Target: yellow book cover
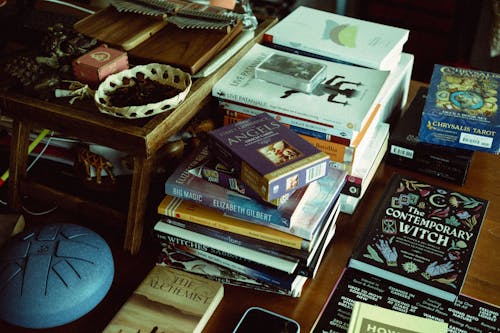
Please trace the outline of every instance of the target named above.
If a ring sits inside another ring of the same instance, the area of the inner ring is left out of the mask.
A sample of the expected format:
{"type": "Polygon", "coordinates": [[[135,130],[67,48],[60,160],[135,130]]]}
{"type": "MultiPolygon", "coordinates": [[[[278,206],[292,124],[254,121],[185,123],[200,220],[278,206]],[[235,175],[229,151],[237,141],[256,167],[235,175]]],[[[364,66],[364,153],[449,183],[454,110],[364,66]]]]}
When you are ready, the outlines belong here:
{"type": "Polygon", "coordinates": [[[165,266],[156,265],[150,272],[109,323],[103,332],[108,333],[167,332],[186,333],[201,332],[223,297],[224,289],[221,283],[207,279],[203,277],[165,266]]]}
{"type": "Polygon", "coordinates": [[[356,301],[354,304],[347,333],[391,332],[404,333],[448,333],[448,324],[444,322],[392,310],[378,306],[356,301]]]}
{"type": "Polygon", "coordinates": [[[297,236],[254,223],[249,222],[226,215],[221,211],[197,203],[166,195],[162,201],[158,206],[157,210],[159,214],[175,218],[226,231],[262,240],[296,249],[309,249],[312,243],[297,236]]]}

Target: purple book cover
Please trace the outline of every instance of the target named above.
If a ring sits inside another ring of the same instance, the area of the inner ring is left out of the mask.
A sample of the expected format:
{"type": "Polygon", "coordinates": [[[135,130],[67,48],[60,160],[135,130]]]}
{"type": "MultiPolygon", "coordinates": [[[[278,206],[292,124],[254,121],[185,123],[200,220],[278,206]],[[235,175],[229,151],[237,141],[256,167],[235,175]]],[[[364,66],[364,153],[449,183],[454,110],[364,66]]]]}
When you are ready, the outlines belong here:
{"type": "Polygon", "coordinates": [[[310,240],[318,229],[323,216],[327,213],[336,200],[345,181],[345,171],[329,167],[327,176],[321,178],[302,188],[295,191],[286,202],[278,208],[273,207],[259,200],[255,200],[196,176],[189,172],[208,156],[208,146],[202,146],[197,149],[180,164],[165,183],[165,193],[186,200],[191,200],[215,209],[223,211],[226,215],[242,219],[247,221],[264,225],[310,240]]]}
{"type": "Polygon", "coordinates": [[[328,155],[315,147],[288,128],[267,114],[264,113],[208,132],[210,149],[218,159],[239,172],[241,180],[253,189],[266,201],[273,200],[310,183],[326,175],[327,164],[329,159],[328,155]]]}

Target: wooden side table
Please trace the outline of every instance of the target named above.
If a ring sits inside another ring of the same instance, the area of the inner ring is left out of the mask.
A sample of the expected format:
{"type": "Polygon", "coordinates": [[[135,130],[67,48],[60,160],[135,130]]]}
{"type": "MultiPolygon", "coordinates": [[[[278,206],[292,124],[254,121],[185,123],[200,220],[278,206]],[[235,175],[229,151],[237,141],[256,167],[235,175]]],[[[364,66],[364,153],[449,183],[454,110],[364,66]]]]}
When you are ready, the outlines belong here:
{"type": "Polygon", "coordinates": [[[265,31],[275,23],[276,19],[268,19],[259,25],[252,40],[230,59],[216,72],[207,77],[196,79],[186,100],[170,115],[160,114],[150,118],[134,120],[116,118],[100,113],[92,101],[83,101],[70,105],[65,101],[47,102],[15,92],[0,92],[0,105],[13,119],[13,129],[10,158],[10,177],[8,187],[8,204],[15,209],[21,209],[21,195],[26,193],[35,197],[43,194],[44,198],[50,197],[60,205],[75,211],[92,211],[96,214],[108,216],[112,219],[126,220],[124,248],[132,254],[136,254],[141,246],[146,205],[152,175],[155,154],[168,138],[180,130],[210,100],[212,87],[255,43],[260,42],[265,31]],[[28,180],[26,176],[27,154],[29,143],[29,135],[32,128],[45,128],[62,133],[67,136],[113,148],[133,156],[134,165],[128,211],[126,215],[103,205],[68,194],[28,180]]]}

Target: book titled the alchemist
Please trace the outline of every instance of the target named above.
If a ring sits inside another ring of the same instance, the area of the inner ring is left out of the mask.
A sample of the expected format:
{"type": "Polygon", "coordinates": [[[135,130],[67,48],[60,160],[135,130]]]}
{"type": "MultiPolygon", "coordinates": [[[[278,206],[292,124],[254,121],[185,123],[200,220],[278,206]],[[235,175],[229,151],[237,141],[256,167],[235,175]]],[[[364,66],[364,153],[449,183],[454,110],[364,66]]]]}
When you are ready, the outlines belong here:
{"type": "Polygon", "coordinates": [[[148,274],[102,332],[107,333],[167,332],[191,333],[201,332],[223,297],[225,287],[220,283],[188,272],[164,266],[156,265],[148,274]]]}
{"type": "Polygon", "coordinates": [[[420,141],[430,143],[498,154],[500,153],[500,115],[498,110],[500,89],[500,74],[496,73],[455,67],[436,64],[432,74],[424,110],[422,116],[419,137],[420,141]]]}
{"type": "Polygon", "coordinates": [[[399,175],[394,174],[355,249],[349,262],[350,267],[396,282],[449,301],[454,301],[461,290],[487,209],[488,201],[483,199],[399,175]]]}
{"type": "Polygon", "coordinates": [[[297,134],[267,114],[263,113],[236,123],[224,126],[209,132],[209,146],[215,157],[222,162],[238,171],[241,179],[245,183],[260,195],[264,200],[269,201],[290,193],[326,175],[329,156],[312,145],[297,134]]]}

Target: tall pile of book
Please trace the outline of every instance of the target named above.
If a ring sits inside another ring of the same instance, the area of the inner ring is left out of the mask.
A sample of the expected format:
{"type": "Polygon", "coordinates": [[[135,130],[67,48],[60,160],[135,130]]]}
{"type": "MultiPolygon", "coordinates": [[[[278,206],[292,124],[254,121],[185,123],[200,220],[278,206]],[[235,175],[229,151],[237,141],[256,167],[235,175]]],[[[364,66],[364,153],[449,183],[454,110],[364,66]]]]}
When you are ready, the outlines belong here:
{"type": "Polygon", "coordinates": [[[300,6],[264,34],[264,43],[256,45],[230,70],[213,86],[212,95],[217,98],[224,117],[225,124],[233,123],[262,113],[267,113],[300,135],[306,140],[329,155],[333,167],[346,171],[346,181],[341,194],[341,212],[352,213],[363,196],[387,148],[389,121],[395,109],[401,109],[406,102],[413,65],[413,55],[401,52],[409,34],[407,30],[360,20],[306,7],[300,6]]]}
{"type": "Polygon", "coordinates": [[[154,227],[154,234],[162,244],[161,264],[173,266],[229,284],[298,297],[307,280],[314,277],[322,260],[324,253],[335,233],[336,220],[340,211],[339,195],[347,172],[330,166],[328,155],[315,147],[267,114],[262,114],[209,132],[208,144],[200,146],[181,163],[166,181],[164,198],[157,208],[160,218],[154,227]]]}

